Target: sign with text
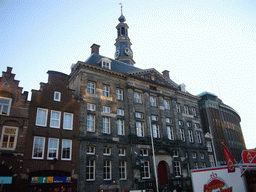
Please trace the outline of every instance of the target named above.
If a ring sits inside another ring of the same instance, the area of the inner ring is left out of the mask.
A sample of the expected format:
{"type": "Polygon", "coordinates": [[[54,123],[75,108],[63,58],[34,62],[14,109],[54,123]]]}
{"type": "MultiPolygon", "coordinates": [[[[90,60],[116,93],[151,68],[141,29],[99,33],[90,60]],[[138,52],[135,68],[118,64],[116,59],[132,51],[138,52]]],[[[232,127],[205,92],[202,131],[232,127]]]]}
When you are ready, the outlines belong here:
{"type": "Polygon", "coordinates": [[[71,183],[71,177],[64,177],[52,176],[48,176],[50,177],[44,176],[46,177],[31,177],[31,183],[71,183]]]}
{"type": "Polygon", "coordinates": [[[12,177],[0,177],[0,185],[3,184],[12,184],[12,177]]]}

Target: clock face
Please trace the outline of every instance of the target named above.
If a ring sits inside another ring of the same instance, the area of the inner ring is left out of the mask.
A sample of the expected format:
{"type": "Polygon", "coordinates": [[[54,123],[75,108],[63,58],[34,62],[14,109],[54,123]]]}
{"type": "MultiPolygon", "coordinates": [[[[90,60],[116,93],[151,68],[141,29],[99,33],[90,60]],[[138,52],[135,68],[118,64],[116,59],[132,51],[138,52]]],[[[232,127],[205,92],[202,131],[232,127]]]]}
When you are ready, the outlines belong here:
{"type": "Polygon", "coordinates": [[[117,50],[116,49],[115,56],[114,56],[116,60],[119,56],[120,54],[120,52],[121,51],[117,50]]]}
{"type": "Polygon", "coordinates": [[[131,49],[127,47],[126,49],[125,47],[125,52],[128,56],[132,56],[133,53],[131,49]]]}

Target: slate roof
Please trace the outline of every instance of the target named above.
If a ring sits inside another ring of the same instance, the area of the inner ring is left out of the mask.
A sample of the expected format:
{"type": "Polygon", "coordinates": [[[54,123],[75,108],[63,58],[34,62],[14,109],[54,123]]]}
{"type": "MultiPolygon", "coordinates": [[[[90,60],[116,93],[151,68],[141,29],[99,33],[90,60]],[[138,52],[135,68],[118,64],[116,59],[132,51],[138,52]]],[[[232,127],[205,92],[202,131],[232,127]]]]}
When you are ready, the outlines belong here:
{"type": "Polygon", "coordinates": [[[101,55],[95,54],[93,53],[85,62],[89,64],[95,65],[101,67],[101,63],[99,62],[102,58],[106,58],[110,60],[111,60],[111,70],[123,73],[126,73],[132,71],[143,70],[139,68],[138,68],[123,62],[119,61],[106,57],[105,57],[101,55]]]}

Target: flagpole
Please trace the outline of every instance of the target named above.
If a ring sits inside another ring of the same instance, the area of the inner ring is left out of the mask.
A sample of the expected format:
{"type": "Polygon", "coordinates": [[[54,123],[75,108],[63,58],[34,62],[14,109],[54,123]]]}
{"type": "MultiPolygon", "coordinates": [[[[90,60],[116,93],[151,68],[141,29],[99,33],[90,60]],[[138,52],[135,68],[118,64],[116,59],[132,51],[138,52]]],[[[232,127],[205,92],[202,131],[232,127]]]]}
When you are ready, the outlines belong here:
{"type": "Polygon", "coordinates": [[[242,177],[243,175],[248,168],[250,163],[252,163],[256,156],[255,154],[252,160],[251,160],[249,164],[247,164],[247,166],[243,171],[241,174],[242,177]]]}
{"type": "Polygon", "coordinates": [[[158,185],[158,180],[156,166],[155,153],[154,149],[153,136],[151,122],[150,115],[149,117],[149,121],[150,129],[151,141],[152,147],[153,159],[154,171],[155,175],[156,183],[157,192],[159,192],[158,185]]]}

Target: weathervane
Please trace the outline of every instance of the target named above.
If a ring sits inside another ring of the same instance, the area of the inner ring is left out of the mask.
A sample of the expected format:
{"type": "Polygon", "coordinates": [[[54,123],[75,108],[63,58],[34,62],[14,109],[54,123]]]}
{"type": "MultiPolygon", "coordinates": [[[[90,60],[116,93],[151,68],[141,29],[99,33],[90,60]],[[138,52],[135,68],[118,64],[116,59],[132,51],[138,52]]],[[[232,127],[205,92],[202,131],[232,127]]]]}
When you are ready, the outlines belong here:
{"type": "Polygon", "coordinates": [[[121,14],[122,12],[123,4],[121,3],[118,4],[121,5],[121,14]]]}

